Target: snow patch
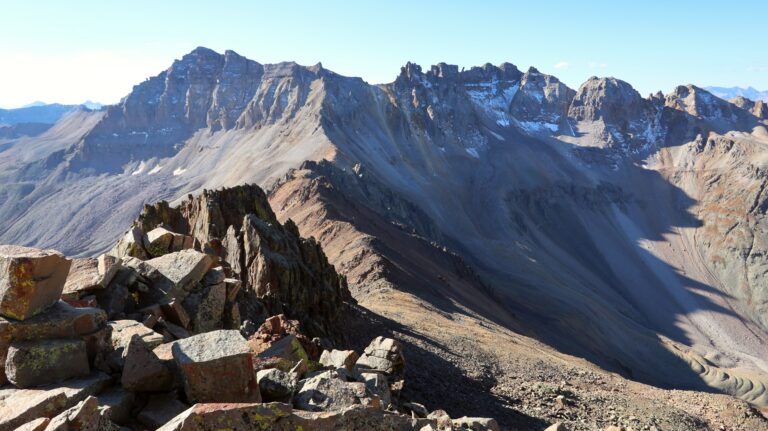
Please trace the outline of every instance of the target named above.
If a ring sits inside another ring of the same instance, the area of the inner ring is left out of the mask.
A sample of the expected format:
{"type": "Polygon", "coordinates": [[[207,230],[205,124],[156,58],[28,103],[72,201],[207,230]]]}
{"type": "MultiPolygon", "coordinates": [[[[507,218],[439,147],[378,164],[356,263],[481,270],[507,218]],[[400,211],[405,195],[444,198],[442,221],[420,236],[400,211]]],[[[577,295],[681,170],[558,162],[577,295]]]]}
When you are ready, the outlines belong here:
{"type": "Polygon", "coordinates": [[[173,175],[176,176],[182,175],[187,169],[185,168],[178,168],[173,171],[173,175]]]}
{"type": "Polygon", "coordinates": [[[557,124],[545,122],[524,121],[522,122],[518,122],[518,126],[527,132],[531,133],[535,133],[544,131],[557,132],[559,128],[557,124]]]}
{"type": "Polygon", "coordinates": [[[465,151],[471,156],[477,159],[481,158],[480,157],[478,152],[476,148],[472,147],[468,148],[466,148],[465,151]]]}
{"type": "Polygon", "coordinates": [[[136,176],[140,174],[144,171],[146,167],[146,164],[143,160],[139,165],[137,169],[133,172],[131,174],[132,176],[136,176]]]}
{"type": "Polygon", "coordinates": [[[146,174],[148,175],[152,175],[158,173],[163,168],[161,165],[157,165],[146,174]]]}

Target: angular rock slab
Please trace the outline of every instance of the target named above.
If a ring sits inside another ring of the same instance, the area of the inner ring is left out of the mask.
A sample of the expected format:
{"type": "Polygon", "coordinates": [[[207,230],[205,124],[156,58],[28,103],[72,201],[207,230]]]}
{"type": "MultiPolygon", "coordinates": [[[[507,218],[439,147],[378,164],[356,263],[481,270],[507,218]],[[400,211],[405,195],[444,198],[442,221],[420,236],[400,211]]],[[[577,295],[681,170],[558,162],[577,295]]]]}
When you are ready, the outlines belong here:
{"type": "Polygon", "coordinates": [[[295,408],[307,411],[339,411],[354,405],[374,405],[373,400],[369,397],[365,382],[348,382],[335,371],[327,371],[308,379],[302,380],[293,401],[295,408]]]}
{"type": "Polygon", "coordinates": [[[321,355],[319,361],[321,364],[327,367],[340,368],[344,368],[351,372],[355,364],[359,357],[357,353],[352,350],[346,350],[344,351],[335,349],[330,351],[324,350],[321,355]]]}
{"type": "Polygon", "coordinates": [[[172,345],[172,353],[182,377],[187,398],[191,403],[206,402],[259,402],[261,399],[254,371],[252,356],[246,341],[237,330],[220,330],[197,335],[177,341],[172,345]]]}
{"type": "Polygon", "coordinates": [[[56,303],[60,299],[72,261],[66,258],[60,253],[53,250],[42,250],[20,246],[0,245],[0,315],[17,320],[24,320],[42,312],[56,303]]]}
{"type": "Polygon", "coordinates": [[[97,394],[110,384],[111,378],[105,374],[97,373],[82,379],[70,380],[59,385],[30,389],[19,389],[10,387],[0,388],[0,431],[12,430],[21,425],[40,417],[52,418],[61,412],[75,405],[89,396],[97,394]]]}
{"type": "Polygon", "coordinates": [[[435,420],[413,418],[409,416],[391,413],[374,407],[356,405],[338,411],[330,412],[312,412],[296,410],[289,416],[278,421],[274,429],[283,430],[328,431],[355,431],[359,430],[376,431],[390,431],[394,430],[403,431],[409,430],[418,431],[426,429],[438,429],[435,420]]]}
{"type": "Polygon", "coordinates": [[[8,380],[18,388],[27,388],[61,382],[71,378],[88,376],[90,369],[85,342],[79,338],[63,339],[28,341],[23,341],[12,343],[9,348],[5,364],[5,370],[8,380]]]}
{"type": "Polygon", "coordinates": [[[167,391],[173,389],[174,378],[171,369],[166,366],[145,343],[139,335],[134,335],[125,349],[124,354],[124,366],[121,378],[121,383],[124,388],[130,391],[137,392],[154,392],[167,391]]]}
{"type": "Polygon", "coordinates": [[[360,372],[364,372],[367,370],[384,373],[389,375],[396,374],[400,374],[404,371],[405,363],[402,344],[396,340],[379,336],[374,339],[365,350],[363,354],[357,361],[355,367],[360,372]]]}
{"type": "Polygon", "coordinates": [[[171,253],[146,261],[144,266],[136,268],[140,274],[152,282],[153,286],[164,292],[167,300],[175,298],[182,301],[203,277],[213,264],[213,258],[206,254],[190,249],[171,253]]]}
{"type": "Polygon", "coordinates": [[[34,420],[20,426],[14,431],[44,431],[50,422],[50,418],[39,418],[34,420]]]}
{"type": "Polygon", "coordinates": [[[453,427],[459,429],[467,429],[475,431],[500,431],[500,428],[495,419],[489,418],[461,417],[463,418],[455,419],[452,421],[453,427]]]}
{"type": "MultiPolygon", "coordinates": [[[[0,318],[0,364],[5,364],[8,350],[11,342],[32,340],[82,337],[86,340],[86,344],[90,346],[89,339],[105,328],[106,314],[103,310],[95,308],[76,308],[60,301],[43,313],[23,321],[16,321],[0,318]]],[[[0,384],[5,384],[7,380],[4,367],[0,371],[0,384]]]]}
{"type": "MultiPolygon", "coordinates": [[[[209,404],[197,404],[173,419],[157,431],[196,431],[219,430],[268,430],[289,429],[278,427],[278,421],[290,415],[292,410],[290,405],[281,403],[254,404],[240,403],[213,403],[209,404]]],[[[312,428],[304,428],[304,431],[308,431],[312,428]]]]}
{"type": "Polygon", "coordinates": [[[257,371],[257,380],[259,387],[260,393],[264,402],[289,402],[298,385],[298,376],[293,373],[285,372],[275,368],[270,369],[257,371]]]}
{"type": "Polygon", "coordinates": [[[90,396],[75,406],[59,414],[51,420],[45,430],[48,431],[118,431],[118,427],[105,417],[101,416],[99,409],[98,399],[92,396],[90,396]]]}

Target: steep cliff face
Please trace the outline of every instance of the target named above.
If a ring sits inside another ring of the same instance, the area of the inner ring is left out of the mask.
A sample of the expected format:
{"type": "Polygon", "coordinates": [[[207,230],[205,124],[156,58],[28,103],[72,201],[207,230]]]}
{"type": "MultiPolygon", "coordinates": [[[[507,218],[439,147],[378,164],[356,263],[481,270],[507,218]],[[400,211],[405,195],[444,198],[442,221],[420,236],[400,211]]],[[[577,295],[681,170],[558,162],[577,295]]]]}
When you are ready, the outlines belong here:
{"type": "Polygon", "coordinates": [[[245,289],[248,312],[261,317],[282,314],[300,321],[310,335],[331,337],[339,333],[338,327],[346,310],[344,303],[352,300],[344,277],[339,275],[328,261],[319,243],[315,240],[301,237],[294,223],[288,219],[284,225],[278,222],[263,191],[256,185],[245,185],[232,188],[216,190],[204,190],[200,196],[188,198],[175,208],[164,201],[146,206],[136,223],[145,233],[164,224],[174,232],[193,236],[207,252],[216,255],[228,265],[235,277],[241,280],[245,289]]]}

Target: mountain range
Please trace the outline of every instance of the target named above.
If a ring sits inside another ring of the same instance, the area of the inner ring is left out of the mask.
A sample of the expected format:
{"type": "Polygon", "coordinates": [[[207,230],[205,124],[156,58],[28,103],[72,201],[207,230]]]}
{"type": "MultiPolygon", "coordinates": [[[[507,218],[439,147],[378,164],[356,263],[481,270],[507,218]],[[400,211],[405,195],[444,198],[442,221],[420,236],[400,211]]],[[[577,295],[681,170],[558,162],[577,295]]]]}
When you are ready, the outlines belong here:
{"type": "Polygon", "coordinates": [[[768,91],[759,91],[752,87],[745,88],[737,87],[703,87],[708,91],[720,98],[727,100],[733,99],[740,96],[755,101],[761,100],[768,103],[768,91]]]}
{"type": "MultiPolygon", "coordinates": [[[[119,103],[101,110],[75,109],[40,134],[0,136],[0,238],[2,242],[58,249],[70,255],[91,255],[109,249],[147,204],[162,199],[175,203],[206,190],[254,182],[263,187],[280,222],[291,219],[303,236],[315,236],[359,303],[424,352],[438,352],[444,372],[471,382],[473,402],[487,396],[490,414],[516,420],[505,408],[522,397],[519,373],[562,375],[586,385],[590,373],[609,371],[627,379],[663,388],[726,393],[760,408],[768,407],[766,347],[768,340],[768,252],[766,212],[768,208],[768,109],[763,101],[742,98],[730,102],[691,84],[645,98],[620,79],[591,77],[576,90],[532,67],[523,72],[510,63],[462,69],[442,62],[426,70],[408,62],[391,84],[374,85],[323,68],[292,63],[261,64],[234,53],[198,48],[136,87],[119,103]]],[[[622,382],[634,409],[673,409],[647,406],[659,394],[622,382]]],[[[669,401],[680,408],[669,415],[697,415],[688,405],[669,401]]],[[[458,409],[466,400],[456,396],[443,403],[458,409]]]]}

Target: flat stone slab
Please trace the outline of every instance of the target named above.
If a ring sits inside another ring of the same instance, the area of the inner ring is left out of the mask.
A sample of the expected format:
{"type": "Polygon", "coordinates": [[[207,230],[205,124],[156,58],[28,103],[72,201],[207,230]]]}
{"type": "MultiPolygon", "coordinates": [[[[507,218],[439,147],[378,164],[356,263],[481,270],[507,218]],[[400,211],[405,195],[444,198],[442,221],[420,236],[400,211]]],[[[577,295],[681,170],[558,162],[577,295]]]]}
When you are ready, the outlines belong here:
{"type": "Polygon", "coordinates": [[[7,431],[14,430],[19,426],[40,417],[52,418],[67,409],[72,407],[89,396],[98,394],[111,383],[111,378],[104,373],[96,373],[84,378],[70,380],[61,384],[31,389],[22,389],[7,387],[0,389],[0,431],[7,431]]]}
{"type": "Polygon", "coordinates": [[[133,336],[139,336],[144,343],[152,350],[164,342],[164,337],[160,334],[145,326],[140,322],[132,320],[118,320],[107,322],[112,329],[112,340],[113,348],[117,350],[126,348],[130,342],[133,336]]]}
{"type": "MultiPolygon", "coordinates": [[[[22,321],[11,320],[0,318],[0,364],[5,364],[9,346],[12,342],[45,339],[74,338],[82,337],[87,339],[105,328],[106,314],[103,310],[96,308],[76,308],[64,302],[59,301],[43,313],[22,321]]],[[[7,383],[4,367],[0,367],[0,384],[7,383]]]]}
{"type": "Polygon", "coordinates": [[[247,342],[237,330],[218,330],[175,341],[172,347],[172,353],[181,373],[187,398],[191,402],[257,402],[261,400],[253,366],[253,361],[247,342]]]}
{"type": "Polygon", "coordinates": [[[9,381],[17,387],[22,388],[27,388],[61,382],[74,377],[83,377],[91,373],[85,343],[80,337],[70,339],[62,339],[27,341],[23,341],[11,343],[5,363],[5,370],[9,381]]]}
{"type": "Polygon", "coordinates": [[[24,320],[42,312],[57,302],[61,297],[65,282],[71,266],[71,261],[55,250],[42,250],[26,247],[7,245],[0,245],[0,315],[17,320],[24,320]]]}

